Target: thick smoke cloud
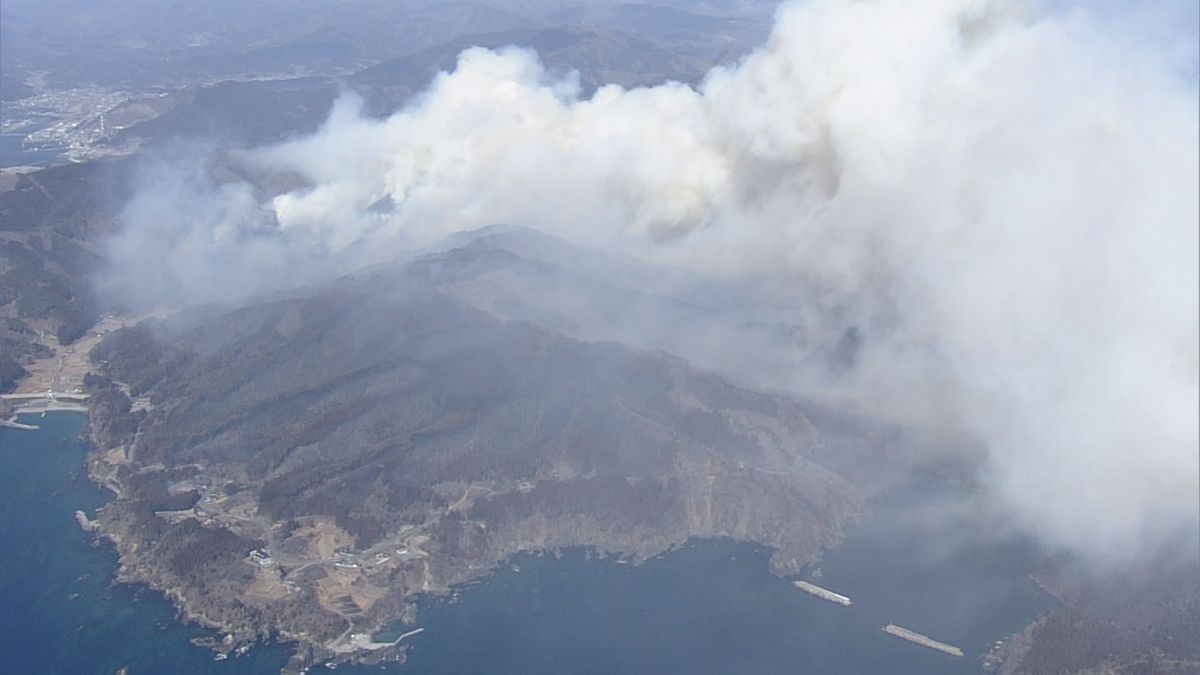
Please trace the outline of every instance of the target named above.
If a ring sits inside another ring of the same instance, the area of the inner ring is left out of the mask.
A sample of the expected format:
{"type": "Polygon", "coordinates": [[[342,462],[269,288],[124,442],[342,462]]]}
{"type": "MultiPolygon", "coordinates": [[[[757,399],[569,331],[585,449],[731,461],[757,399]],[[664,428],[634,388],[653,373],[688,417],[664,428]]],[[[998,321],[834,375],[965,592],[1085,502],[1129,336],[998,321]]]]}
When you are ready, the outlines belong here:
{"type": "Polygon", "coordinates": [[[859,361],[836,391],[883,415],[952,427],[984,438],[990,451],[985,485],[1043,543],[1113,564],[1197,533],[1200,472],[1198,323],[1200,180],[1195,36],[1177,36],[1163,17],[1192,16],[1177,6],[1096,9],[980,0],[812,0],[783,7],[768,43],[736,66],[714,70],[696,90],[676,83],[636,91],[607,86],[584,100],[572,78],[552,79],[529,51],[471,49],[414,104],[386,120],[364,119],[351,98],[341,101],[318,135],[236,156],[245,171],[291,181],[267,193],[174,171],[157,171],[159,185],[130,204],[126,233],[114,243],[110,288],[173,303],[298,283],[382,259],[450,233],[501,222],[516,223],[716,274],[754,273],[825,291],[849,304],[863,339],[859,361]]]}

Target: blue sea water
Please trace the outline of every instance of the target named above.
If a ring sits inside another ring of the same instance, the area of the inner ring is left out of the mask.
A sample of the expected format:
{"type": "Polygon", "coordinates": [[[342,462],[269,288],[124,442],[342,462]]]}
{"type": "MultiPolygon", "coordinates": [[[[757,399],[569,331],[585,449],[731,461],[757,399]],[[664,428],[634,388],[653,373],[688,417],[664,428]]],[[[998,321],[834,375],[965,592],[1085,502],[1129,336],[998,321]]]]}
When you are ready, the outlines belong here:
{"type": "MultiPolygon", "coordinates": [[[[444,673],[487,673],[687,673],[692,674],[773,673],[933,675],[982,672],[982,658],[996,641],[1021,629],[1052,602],[1027,576],[1035,563],[1029,542],[1001,539],[979,530],[977,514],[955,508],[962,495],[943,486],[924,484],[875,504],[876,517],[854,528],[844,545],[824,556],[819,579],[807,572],[801,577],[854,598],[852,607],[840,607],[802,592],[768,571],[769,548],[725,540],[697,540],[638,566],[597,559],[582,550],[567,551],[563,557],[523,555],[461,593],[456,602],[436,598],[422,603],[418,623],[427,632],[411,637],[409,662],[395,672],[444,673]],[[962,648],[967,656],[957,658],[900,640],[881,631],[892,622],[962,648]]],[[[338,669],[368,675],[369,669],[338,669]]]]}
{"type": "MultiPolygon", "coordinates": [[[[769,549],[727,540],[697,541],[637,566],[574,549],[558,556],[519,555],[489,576],[460,590],[456,599],[434,598],[422,601],[417,624],[427,631],[411,638],[409,663],[385,668],[388,673],[519,673],[533,675],[572,673],[976,673],[991,642],[1019,629],[1051,603],[1025,576],[1034,564],[1029,545],[975,534],[976,523],[940,503],[951,497],[929,486],[875,505],[878,516],[854,529],[844,546],[824,557],[819,584],[854,597],[854,605],[846,609],[802,593],[768,572],[769,549]],[[965,658],[950,657],[885,635],[880,628],[891,621],[964,648],[965,658]],[[912,518],[914,500],[927,507],[914,511],[941,516],[912,518]]],[[[276,673],[286,660],[287,647],[270,644],[220,663],[188,640],[206,632],[176,621],[171,604],[151,590],[112,582],[116,560],[112,547],[80,529],[72,516],[77,508],[90,513],[110,497],[84,476],[83,448],[75,441],[85,422],[82,415],[60,413],[22,419],[43,426],[36,432],[0,429],[0,460],[6,484],[0,496],[0,673],[113,673],[122,666],[130,673],[276,673]]],[[[342,667],[337,673],[374,674],[381,668],[342,667]]]]}
{"type": "Polygon", "coordinates": [[[190,643],[190,639],[208,633],[176,621],[173,606],[161,595],[142,586],[113,583],[117,556],[107,541],[94,546],[95,536],[82,530],[72,514],[78,509],[91,514],[112,496],[86,479],[83,447],[76,441],[87,420],[81,413],[60,413],[24,416],[20,421],[41,426],[38,432],[0,428],[0,474],[4,481],[0,499],[0,673],[17,675],[113,673],[126,666],[130,675],[168,675],[174,673],[278,673],[289,653],[282,646],[268,646],[252,651],[224,668],[212,660],[212,652],[190,643]]]}

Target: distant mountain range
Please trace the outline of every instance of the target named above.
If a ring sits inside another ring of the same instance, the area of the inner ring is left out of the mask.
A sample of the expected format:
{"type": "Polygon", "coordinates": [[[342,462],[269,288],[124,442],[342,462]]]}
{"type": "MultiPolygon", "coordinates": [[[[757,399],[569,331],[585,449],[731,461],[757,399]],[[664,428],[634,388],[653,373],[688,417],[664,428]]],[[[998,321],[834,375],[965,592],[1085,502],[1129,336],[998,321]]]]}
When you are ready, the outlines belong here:
{"type": "MultiPolygon", "coordinates": [[[[314,131],[326,118],[334,100],[348,90],[362,95],[371,114],[384,115],[403,105],[440,71],[454,68],[457,55],[466,47],[518,45],[536,49],[551,70],[577,70],[586,89],[610,83],[634,86],[670,80],[695,81],[714,63],[735,58],[760,40],[768,26],[771,3],[684,3],[669,5],[541,3],[456,3],[398,7],[395,3],[357,0],[341,3],[241,2],[173,5],[118,0],[103,4],[63,0],[45,3],[16,0],[4,3],[0,45],[0,101],[9,107],[40,91],[94,85],[151,93],[120,104],[105,113],[106,134],[95,147],[121,153],[140,147],[147,151],[183,138],[218,147],[259,145],[314,131]],[[35,73],[44,73],[38,90],[25,83],[35,73]],[[289,77],[298,68],[313,75],[289,77]]],[[[32,173],[0,175],[0,314],[7,322],[0,336],[0,390],[10,388],[24,373],[23,366],[45,351],[35,336],[46,330],[66,344],[78,337],[109,308],[94,294],[89,277],[102,263],[103,240],[113,231],[128,196],[137,158],[52,167],[32,173]]],[[[103,122],[96,116],[78,121],[78,129],[97,134],[103,122]]]]}

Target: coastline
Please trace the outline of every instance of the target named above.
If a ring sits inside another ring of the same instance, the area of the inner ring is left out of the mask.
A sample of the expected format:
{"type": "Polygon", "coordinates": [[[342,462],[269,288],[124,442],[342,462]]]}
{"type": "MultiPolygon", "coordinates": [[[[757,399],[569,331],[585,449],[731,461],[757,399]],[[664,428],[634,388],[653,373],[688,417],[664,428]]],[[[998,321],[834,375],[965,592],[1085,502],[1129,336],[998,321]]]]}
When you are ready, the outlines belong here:
{"type": "MultiPolygon", "coordinates": [[[[181,575],[162,556],[146,544],[164,531],[190,529],[254,544],[241,550],[268,550],[276,523],[261,513],[256,498],[260,485],[240,482],[234,491],[225,491],[229,474],[207,475],[200,466],[165,467],[136,461],[128,455],[140,432],[140,417],[124,436],[113,436],[111,425],[145,409],[133,406],[127,385],[105,379],[107,383],[89,395],[92,407],[75,403],[43,403],[22,414],[73,412],[87,416],[87,477],[117,495],[98,510],[86,528],[113,543],[117,557],[116,580],[150,588],[170,602],[180,620],[218,633],[196,644],[226,657],[260,644],[273,643],[320,661],[368,664],[406,659],[404,639],[375,642],[373,633],[400,618],[412,627],[418,601],[454,595],[468,584],[494,572],[515,555],[559,552],[580,546],[637,563],[683,548],[690,540],[723,537],[770,548],[769,568],[779,578],[795,572],[841,544],[845,528],[864,515],[859,504],[840,515],[830,527],[789,534],[733,527],[741,502],[728,504],[736,510],[717,511],[697,497],[691,501],[682,521],[635,531],[620,531],[588,514],[510,522],[486,522],[472,509],[477,500],[526,494],[539,489],[537,484],[457,484],[429,515],[433,520],[399,544],[408,554],[374,545],[356,551],[351,543],[343,561],[332,555],[289,560],[275,548],[268,551],[277,560],[273,569],[245,558],[224,560],[201,574],[181,575]],[[300,619],[287,619],[270,603],[251,599],[258,604],[245,610],[248,590],[240,586],[208,584],[250,564],[257,580],[274,574],[299,586],[288,607],[307,613],[300,619]],[[367,573],[385,566],[392,575],[401,561],[400,576],[391,576],[380,604],[336,615],[343,623],[330,633],[322,614],[337,590],[359,580],[379,586],[367,573]],[[447,523],[485,523],[480,529],[492,535],[485,547],[468,557],[449,553],[436,540],[423,551],[424,542],[412,543],[443,520],[447,523]],[[163,507],[145,496],[145,486],[184,485],[177,494],[195,494],[193,505],[163,507]],[[386,551],[394,560],[376,565],[368,560],[386,551]],[[298,575],[304,567],[325,576],[312,579],[298,575]],[[361,638],[339,642],[357,632],[361,638]]],[[[734,480],[744,475],[735,467],[708,463],[674,465],[678,475],[702,488],[713,474],[734,480]]],[[[774,502],[765,498],[759,503],[764,509],[774,502]]]]}
{"type": "MultiPolygon", "coordinates": [[[[227,663],[212,663],[213,672],[227,672],[223,669],[228,667],[230,672],[246,672],[238,665],[246,653],[258,654],[260,649],[275,650],[274,654],[279,654],[281,650],[289,650],[301,645],[296,653],[310,654],[314,653],[306,647],[303,636],[284,635],[272,640],[253,640],[254,644],[250,642],[226,643],[223,636],[231,634],[229,630],[238,626],[237,622],[224,621],[218,616],[206,613],[204,607],[192,603],[185,595],[157,585],[141,575],[141,571],[136,567],[130,567],[117,577],[123,586],[136,587],[154,590],[156,598],[166,599],[177,612],[178,626],[199,626],[207,630],[217,631],[212,637],[199,638],[195,645],[204,649],[206,661],[222,654],[228,654],[227,663]],[[244,648],[248,651],[238,652],[244,648]],[[243,656],[237,659],[240,652],[243,656]]],[[[429,633],[410,633],[411,642],[416,643],[418,651],[408,653],[409,658],[414,653],[420,654],[418,664],[430,658],[430,654],[446,648],[447,641],[452,641],[457,638],[453,633],[447,634],[446,627],[458,628],[457,619],[451,619],[452,623],[446,624],[451,611],[461,613],[460,607],[449,611],[448,606],[459,605],[457,595],[462,592],[464,603],[468,602],[472,603],[466,612],[477,612],[478,602],[468,597],[468,593],[478,593],[460,583],[451,585],[451,594],[448,598],[444,593],[433,592],[420,594],[416,599],[421,603],[422,627],[429,633]],[[434,607],[443,607],[448,609],[439,610],[435,613],[434,607]],[[444,601],[428,602],[443,597],[444,601]]],[[[300,660],[310,664],[319,664],[331,661],[338,663],[357,663],[364,667],[350,668],[349,672],[366,674],[379,671],[368,670],[365,666],[374,665],[373,660],[381,657],[399,647],[405,647],[410,641],[391,632],[384,634],[394,642],[388,648],[377,651],[366,650],[362,653],[346,655],[354,657],[349,659],[334,659],[320,651],[314,652],[319,655],[315,660],[307,657],[300,660]]],[[[482,576],[488,576],[493,572],[499,571],[495,578],[502,580],[498,586],[489,582],[487,589],[499,589],[500,596],[496,596],[494,590],[487,590],[487,597],[507,597],[507,600],[512,601],[511,593],[503,590],[509,582],[504,579],[514,578],[508,572],[510,558],[506,558],[503,565],[496,569],[483,572],[482,576]]],[[[825,608],[819,605],[812,616],[818,616],[822,619],[828,618],[836,622],[838,616],[849,616],[840,613],[839,609],[825,608]]],[[[581,561],[593,556],[599,558],[605,557],[603,552],[586,553],[576,549],[566,553],[570,560],[581,561]]],[[[538,570],[538,566],[527,562],[524,554],[515,559],[525,570],[522,576],[535,577],[529,570],[538,570]]],[[[698,540],[673,549],[709,548],[713,545],[702,540],[698,540]]],[[[833,586],[851,593],[857,589],[858,585],[843,579],[842,584],[833,586]]],[[[614,571],[618,569],[614,560],[613,567],[609,568],[605,578],[620,578],[624,574],[614,571]]],[[[379,643],[365,637],[359,640],[364,645],[376,646],[381,643],[387,643],[388,639],[381,637],[379,643]]],[[[666,556],[651,556],[658,561],[654,565],[677,565],[668,561],[666,556]]],[[[880,647],[872,646],[871,651],[879,653],[893,653],[890,647],[880,647]]],[[[120,540],[118,531],[111,531],[105,537],[119,544],[120,540]]],[[[553,553],[549,553],[539,557],[549,563],[552,559],[562,557],[553,553]]],[[[562,590],[553,586],[548,590],[538,590],[547,593],[545,597],[550,598],[555,596],[554,590],[562,590]]],[[[781,603],[798,607],[810,607],[813,603],[801,602],[799,603],[781,603]]],[[[829,569],[835,577],[837,571],[845,567],[839,564],[835,564],[829,569]]],[[[103,505],[98,513],[97,520],[103,520],[103,512],[108,508],[103,505]]],[[[783,580],[776,585],[780,588],[785,588],[790,581],[783,580]]],[[[918,654],[911,657],[918,662],[925,657],[918,654]]],[[[770,553],[768,548],[762,559],[764,564],[770,553]]],[[[943,659],[944,655],[933,654],[930,658],[943,659]]],[[[851,639],[865,639],[865,636],[851,635],[851,639]]],[[[273,665],[271,670],[262,670],[253,672],[276,672],[273,665]]],[[[722,560],[733,559],[728,555],[721,555],[722,560]]],[[[726,573],[741,574],[730,568],[726,573]]],[[[440,656],[435,659],[434,663],[442,663],[440,656]]],[[[629,565],[626,569],[635,569],[638,565],[629,565]]],[[[779,596],[787,598],[787,594],[775,593],[779,596]]],[[[400,659],[391,658],[387,661],[394,662],[400,659]]],[[[645,559],[633,558],[637,562],[641,562],[645,559]]],[[[921,652],[933,653],[928,650],[917,650],[921,652]]],[[[545,586],[534,586],[539,589],[545,589],[545,586]]],[[[553,574],[542,578],[553,578],[553,574]]],[[[717,547],[725,547],[724,543],[717,547]]],[[[882,635],[876,631],[874,635],[882,635]]],[[[107,573],[106,578],[112,579],[107,573]]]]}
{"type": "MultiPolygon", "coordinates": [[[[359,547],[339,542],[325,552],[282,553],[273,537],[279,524],[263,513],[257,499],[260,485],[238,481],[233,491],[223,489],[232,481],[229,473],[208,474],[203,466],[144,465],[131,457],[141,424],[123,424],[123,435],[110,437],[108,430],[141,411],[133,408],[126,385],[100,374],[107,384],[91,392],[94,408],[89,425],[92,448],[88,454],[88,477],[119,495],[96,516],[100,534],[114,543],[119,557],[119,581],[141,583],[163,594],[176,606],[182,618],[223,634],[221,639],[205,643],[220,656],[273,637],[320,661],[370,663],[405,660],[405,642],[374,642],[373,634],[400,619],[414,628],[416,604],[424,598],[446,596],[487,575],[517,554],[559,552],[568,548],[583,547],[636,562],[677,550],[690,540],[726,537],[771,548],[770,569],[778,577],[795,573],[841,542],[843,528],[862,516],[861,502],[851,500],[831,523],[812,521],[810,529],[775,530],[764,523],[742,523],[730,512],[694,509],[704,494],[682,501],[680,519],[664,522],[662,527],[624,531],[583,513],[482,525],[489,538],[469,556],[448,551],[437,539],[430,550],[421,549],[443,522],[454,526],[477,499],[523,496],[523,484],[474,483],[452,490],[445,503],[432,501],[422,526],[359,547]],[[149,543],[164,530],[185,529],[195,545],[234,540],[241,555],[197,573],[175,571],[149,543]],[[156,506],[144,497],[145,485],[175,484],[175,496],[193,495],[191,504],[156,506]],[[225,579],[246,564],[252,565],[252,583],[228,584],[225,579]]],[[[717,469],[737,486],[748,474],[735,464],[719,467],[709,462],[679,462],[673,469],[695,489],[703,491],[708,484],[702,477],[717,469]]],[[[346,535],[332,523],[306,526],[342,542],[346,535]]],[[[725,509],[741,510],[742,501],[728,501],[725,509]]]]}

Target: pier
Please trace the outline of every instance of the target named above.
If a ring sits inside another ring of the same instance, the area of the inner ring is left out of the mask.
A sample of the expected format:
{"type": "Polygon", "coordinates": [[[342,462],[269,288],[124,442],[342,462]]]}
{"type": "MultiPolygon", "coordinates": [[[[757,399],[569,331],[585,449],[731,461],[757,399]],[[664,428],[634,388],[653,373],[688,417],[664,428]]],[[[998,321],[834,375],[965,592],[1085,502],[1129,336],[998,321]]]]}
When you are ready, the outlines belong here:
{"type": "MultiPolygon", "coordinates": [[[[49,391],[40,393],[20,393],[0,395],[0,401],[9,406],[12,411],[17,414],[32,414],[63,411],[78,412],[87,412],[87,402],[90,397],[89,394],[74,392],[60,392],[49,391]]],[[[3,426],[21,429],[37,429],[36,425],[25,425],[18,422],[15,416],[3,422],[3,426]]]]}
{"type": "Polygon", "coordinates": [[[16,420],[19,419],[14,415],[13,417],[7,420],[0,420],[0,427],[13,428],[23,430],[33,430],[35,431],[41,428],[37,425],[24,424],[16,420]]]}
{"type": "Polygon", "coordinates": [[[795,587],[805,592],[822,599],[846,607],[850,606],[852,602],[850,598],[808,582],[800,580],[797,580],[792,582],[795,587]]]}
{"type": "Polygon", "coordinates": [[[373,651],[390,647],[394,647],[407,638],[423,633],[426,628],[420,627],[403,633],[393,640],[384,642],[375,641],[369,633],[353,633],[348,635],[344,634],[328,646],[335,653],[346,653],[358,650],[373,651]]]}
{"type": "Polygon", "coordinates": [[[948,654],[954,656],[960,657],[964,656],[964,652],[959,648],[933,639],[926,636],[893,624],[889,624],[881,630],[887,633],[913,643],[948,654]]]}

